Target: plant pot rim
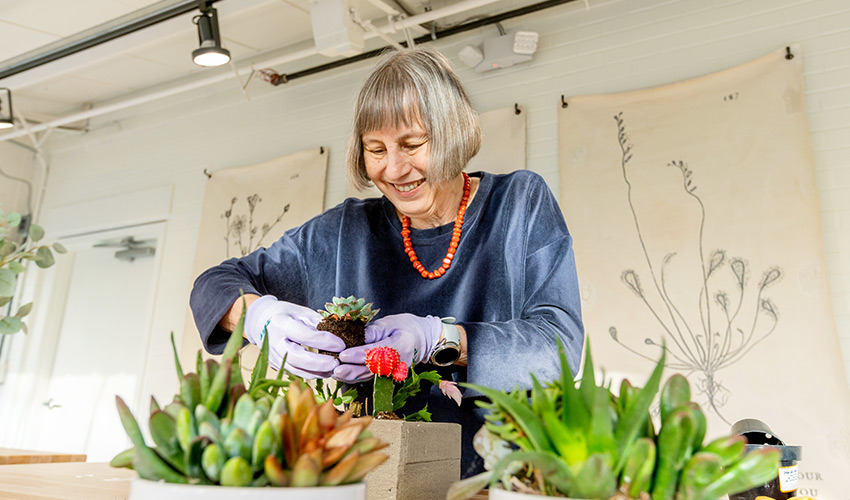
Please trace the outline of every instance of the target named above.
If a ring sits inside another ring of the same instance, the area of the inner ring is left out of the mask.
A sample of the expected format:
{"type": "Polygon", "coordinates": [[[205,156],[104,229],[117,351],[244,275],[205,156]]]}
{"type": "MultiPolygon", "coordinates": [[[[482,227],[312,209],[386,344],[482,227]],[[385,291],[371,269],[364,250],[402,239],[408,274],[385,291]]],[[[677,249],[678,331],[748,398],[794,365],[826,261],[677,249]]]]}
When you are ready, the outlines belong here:
{"type": "Polygon", "coordinates": [[[506,490],[497,486],[495,486],[487,490],[490,499],[513,500],[522,499],[557,498],[561,500],[585,500],[568,497],[554,497],[547,495],[543,495],[519,492],[506,490]]]}
{"type": "Polygon", "coordinates": [[[349,499],[365,499],[366,491],[366,483],[362,481],[355,483],[337,486],[295,487],[276,487],[272,486],[262,487],[232,487],[211,485],[168,483],[164,481],[155,481],[134,477],[131,482],[129,500],[169,500],[174,499],[197,500],[216,500],[220,498],[225,498],[229,500],[274,500],[288,499],[321,500],[335,497],[349,499]]]}

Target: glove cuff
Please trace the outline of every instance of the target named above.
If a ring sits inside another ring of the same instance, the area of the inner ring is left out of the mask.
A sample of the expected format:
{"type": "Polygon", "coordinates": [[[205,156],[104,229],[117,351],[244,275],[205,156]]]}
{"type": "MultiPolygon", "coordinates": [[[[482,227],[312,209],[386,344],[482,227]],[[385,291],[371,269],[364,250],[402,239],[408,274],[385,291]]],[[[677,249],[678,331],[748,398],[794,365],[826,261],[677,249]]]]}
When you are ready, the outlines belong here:
{"type": "Polygon", "coordinates": [[[262,345],[265,329],[273,313],[277,309],[278,299],[274,296],[270,295],[266,295],[261,297],[248,306],[246,313],[244,329],[244,336],[253,344],[258,345],[262,345]]]}

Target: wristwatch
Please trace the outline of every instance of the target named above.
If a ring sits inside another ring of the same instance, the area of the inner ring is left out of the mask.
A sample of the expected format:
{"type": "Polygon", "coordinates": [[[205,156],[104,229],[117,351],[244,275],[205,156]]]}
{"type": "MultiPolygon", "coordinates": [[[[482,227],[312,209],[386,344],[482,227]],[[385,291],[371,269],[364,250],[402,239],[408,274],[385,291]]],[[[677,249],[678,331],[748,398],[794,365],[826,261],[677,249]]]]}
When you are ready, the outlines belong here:
{"type": "Polygon", "coordinates": [[[430,363],[439,366],[448,366],[454,364],[461,356],[460,333],[458,327],[453,323],[457,320],[452,317],[441,318],[442,324],[442,333],[441,337],[432,350],[429,357],[430,363]]]}

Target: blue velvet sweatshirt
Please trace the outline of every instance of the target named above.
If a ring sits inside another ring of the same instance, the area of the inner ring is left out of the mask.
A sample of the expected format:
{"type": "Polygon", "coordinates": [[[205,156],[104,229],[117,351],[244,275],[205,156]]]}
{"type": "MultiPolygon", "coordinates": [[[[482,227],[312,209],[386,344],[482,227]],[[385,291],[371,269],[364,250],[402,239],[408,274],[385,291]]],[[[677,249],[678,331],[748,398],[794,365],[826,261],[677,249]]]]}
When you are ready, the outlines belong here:
{"type": "MultiPolygon", "coordinates": [[[[393,206],[386,197],[361,200],[350,198],[284,234],[276,243],[238,259],[232,259],[204,272],[196,281],[189,301],[204,345],[210,353],[221,353],[230,334],[216,325],[243,291],[247,294],[268,295],[319,310],[334,296],[361,296],[380,310],[379,316],[402,313],[456,317],[467,333],[468,367],[454,366],[438,369],[445,379],[478,384],[501,390],[531,388],[530,372],[543,382],[557,378],[560,372],[555,338],[561,337],[573,373],[578,369],[584,338],[572,239],[556,200],[540,175],[523,170],[504,175],[471,173],[481,178],[479,187],[467,209],[460,241],[450,269],[440,279],[422,279],[404,252],[400,221],[393,206]]],[[[407,403],[405,410],[413,413],[427,404],[434,421],[455,422],[462,424],[462,477],[481,471],[482,462],[472,448],[472,436],[482,426],[484,411],[473,404],[478,394],[467,390],[461,407],[443,395],[437,387],[423,387],[423,391],[407,403]]],[[[453,222],[437,228],[413,229],[410,237],[420,262],[429,270],[440,266],[451,241],[453,222]]],[[[357,386],[361,399],[371,394],[369,383],[357,386]]],[[[427,364],[416,370],[437,369],[427,364]]]]}

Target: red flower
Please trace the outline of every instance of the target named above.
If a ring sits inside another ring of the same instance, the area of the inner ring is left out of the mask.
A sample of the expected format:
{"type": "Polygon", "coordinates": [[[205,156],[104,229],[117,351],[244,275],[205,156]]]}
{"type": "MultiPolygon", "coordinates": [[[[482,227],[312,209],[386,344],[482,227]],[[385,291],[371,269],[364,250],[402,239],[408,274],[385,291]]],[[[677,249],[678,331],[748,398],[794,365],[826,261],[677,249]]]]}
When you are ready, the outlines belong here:
{"type": "Polygon", "coordinates": [[[403,362],[399,362],[396,366],[392,373],[392,376],[395,382],[400,382],[404,381],[407,376],[408,372],[408,365],[403,362]]]}
{"type": "Polygon", "coordinates": [[[389,376],[393,374],[393,371],[400,362],[400,355],[395,349],[384,346],[376,347],[365,351],[366,357],[365,363],[371,372],[379,376],[389,376]]]}

